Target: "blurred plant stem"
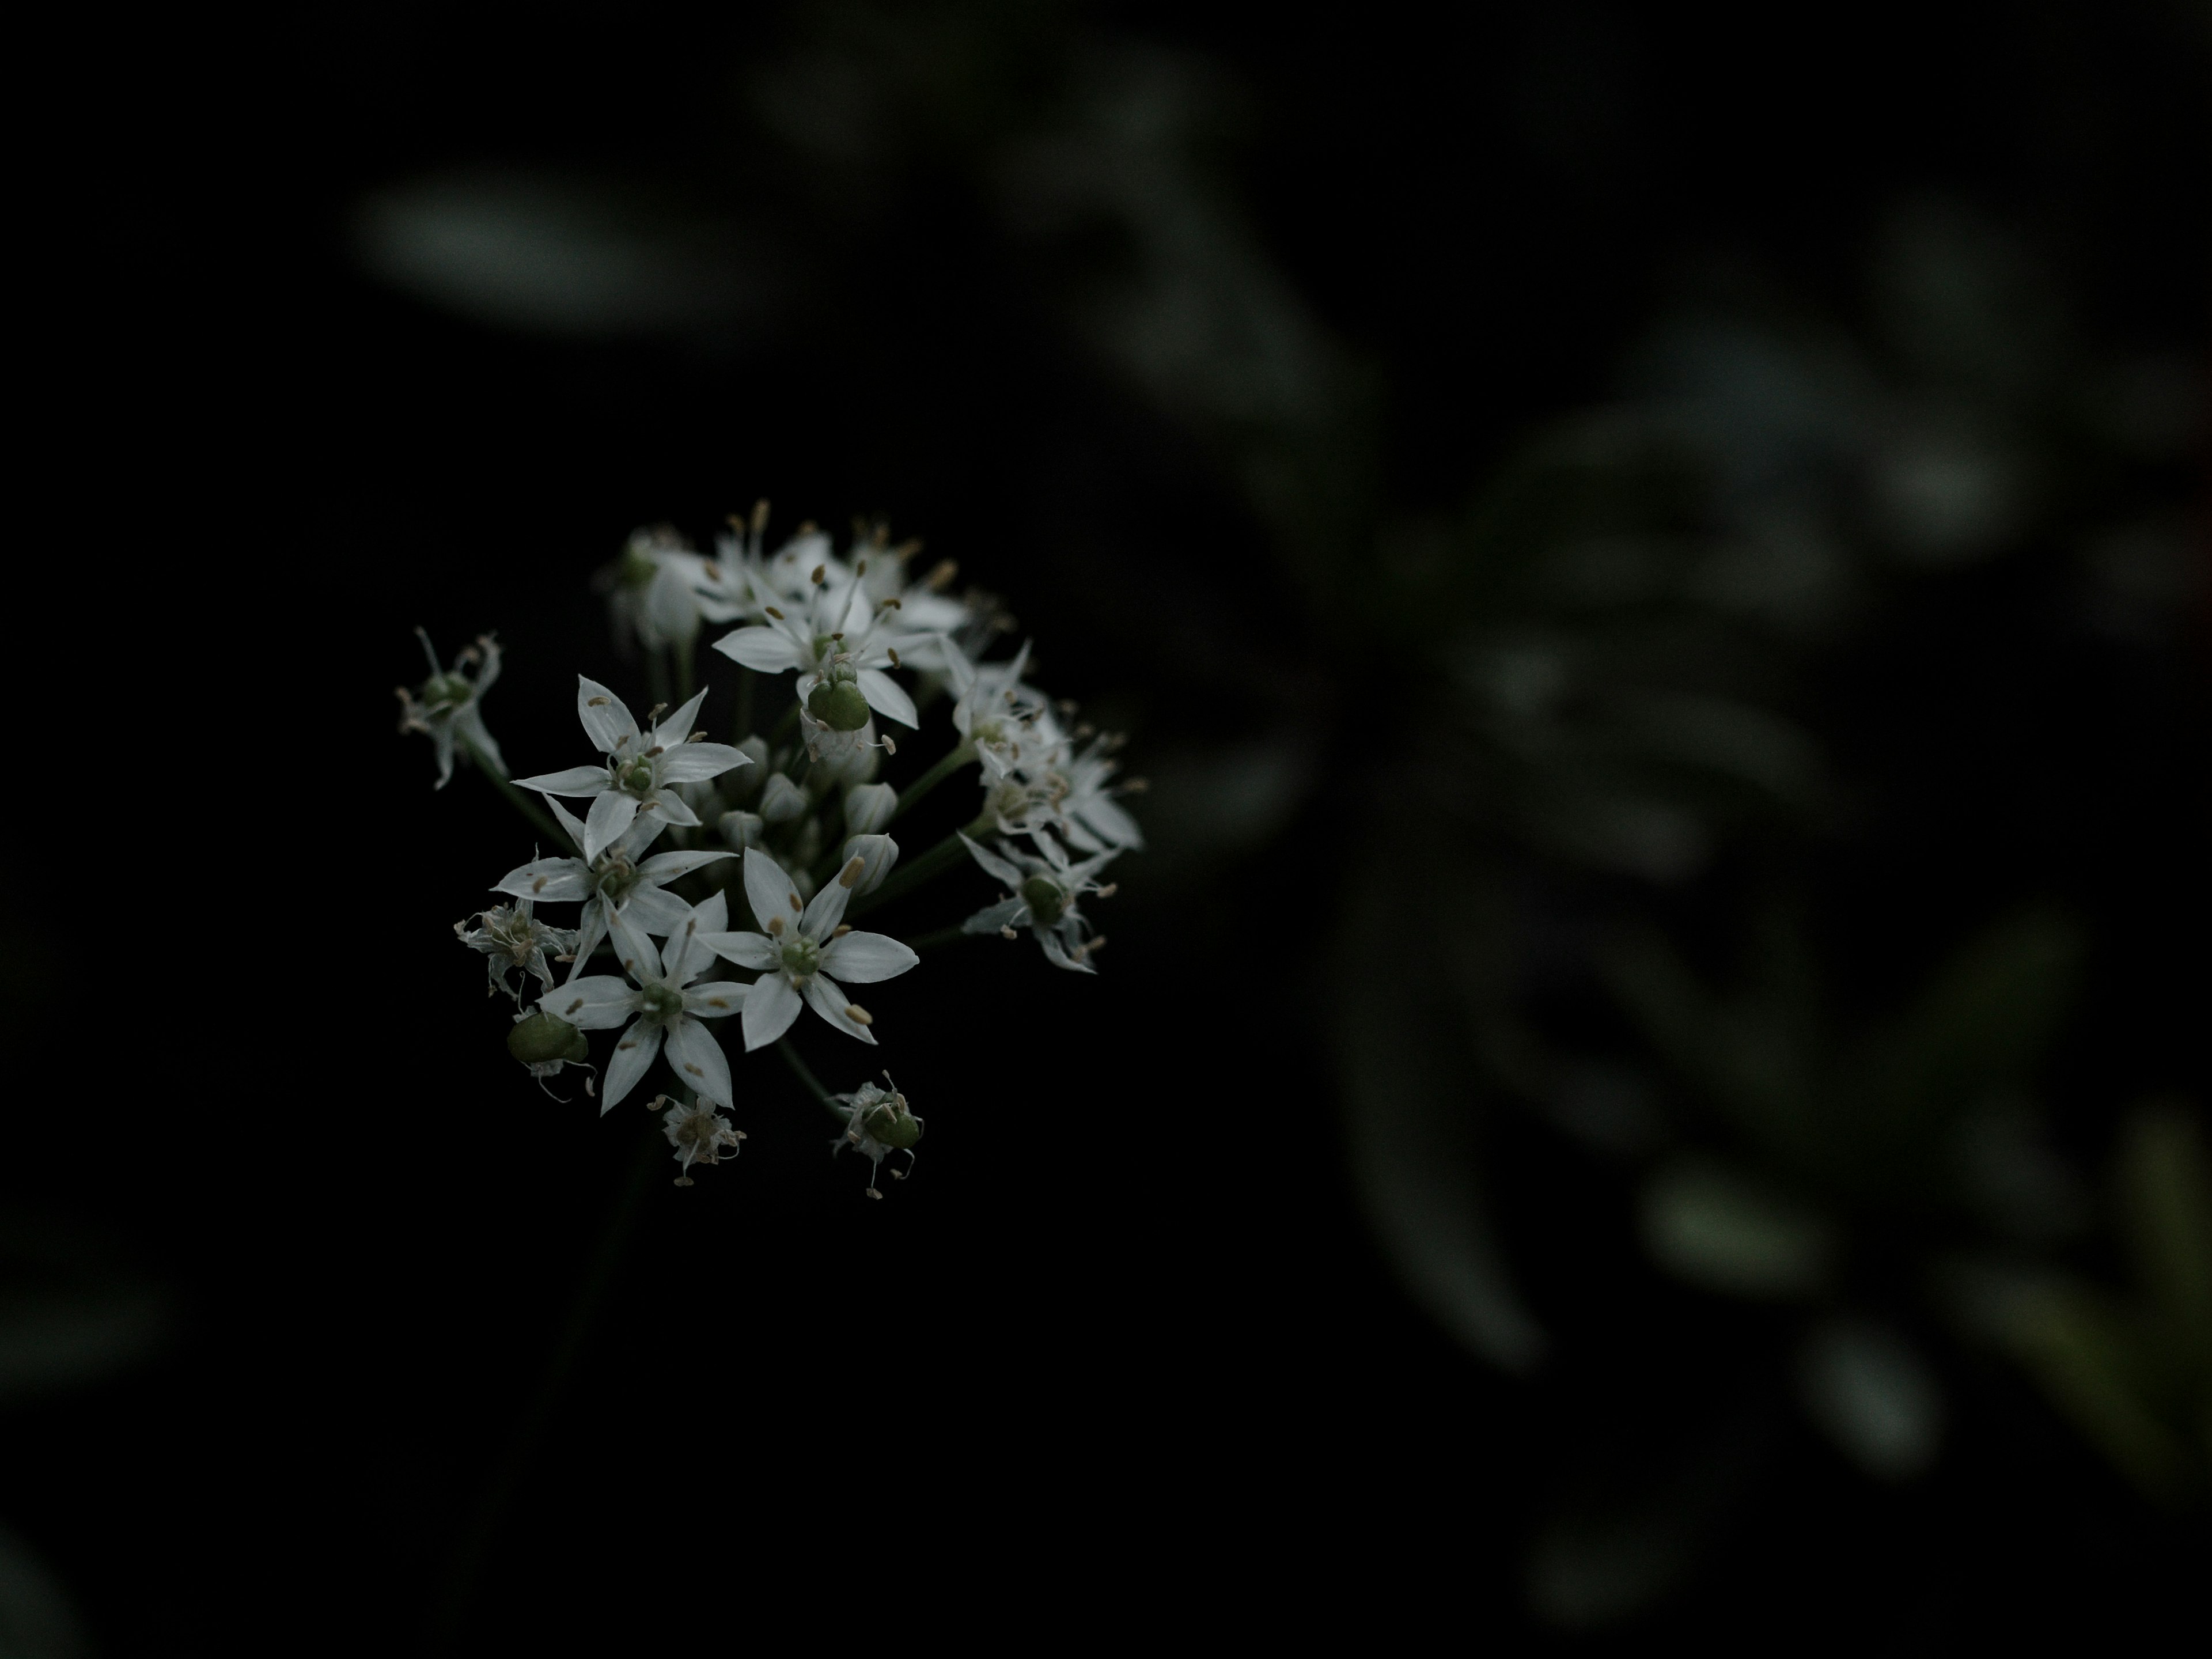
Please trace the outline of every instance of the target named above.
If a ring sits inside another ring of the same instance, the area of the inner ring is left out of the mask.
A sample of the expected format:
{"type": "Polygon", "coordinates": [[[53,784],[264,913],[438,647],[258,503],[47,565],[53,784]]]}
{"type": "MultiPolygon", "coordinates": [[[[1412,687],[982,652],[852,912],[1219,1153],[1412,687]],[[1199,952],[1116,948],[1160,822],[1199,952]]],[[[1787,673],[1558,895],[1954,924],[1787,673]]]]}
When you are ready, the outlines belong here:
{"type": "Polygon", "coordinates": [[[853,901],[847,915],[857,917],[908,891],[938,874],[963,862],[969,856],[961,836],[985,833],[994,825],[981,817],[930,848],[908,863],[894,870],[879,888],[853,901]]]}
{"type": "Polygon", "coordinates": [[[573,854],[580,857],[582,853],[562,827],[523,791],[516,787],[500,768],[489,760],[479,747],[465,738],[460,740],[466,751],[479,769],[536,830],[573,854]]]}
{"type": "Polygon", "coordinates": [[[540,1451],[620,1264],[641,1205],[665,1146],[660,1120],[654,1113],[608,1216],[554,1348],[528,1405],[517,1419],[505,1454],[488,1486],[457,1548],[445,1596],[435,1614],[429,1646],[434,1654],[462,1651],[461,1639],[472,1599],[514,1500],[540,1451]]]}
{"type": "Polygon", "coordinates": [[[830,1095],[787,1038],[776,1042],[776,1049],[801,1083],[827,1110],[842,1119],[848,1115],[846,1109],[830,1095]]]}
{"type": "Polygon", "coordinates": [[[740,744],[753,733],[753,720],[756,673],[754,670],[739,665],[735,692],[732,743],[740,744]]]}
{"type": "Polygon", "coordinates": [[[898,797],[888,823],[895,823],[915,805],[938,785],[961,768],[976,759],[975,751],[970,744],[963,742],[936,763],[898,797]]]}

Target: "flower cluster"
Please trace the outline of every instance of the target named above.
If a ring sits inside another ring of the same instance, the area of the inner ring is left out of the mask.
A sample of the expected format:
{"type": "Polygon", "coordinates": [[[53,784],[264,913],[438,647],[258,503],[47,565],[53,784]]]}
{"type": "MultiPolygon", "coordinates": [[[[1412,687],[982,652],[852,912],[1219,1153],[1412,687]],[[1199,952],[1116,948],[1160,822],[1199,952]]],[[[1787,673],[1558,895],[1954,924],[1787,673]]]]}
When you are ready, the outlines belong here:
{"type": "Polygon", "coordinates": [[[1030,683],[1031,647],[992,660],[1011,624],[985,595],[955,596],[951,563],[914,574],[915,544],[894,545],[882,527],[862,528],[842,556],[810,524],[771,553],[764,505],[702,555],[667,530],[640,532],[603,577],[620,646],[642,647],[659,697],[641,722],[617,692],[580,676],[575,714],[595,759],[513,780],[480,713],[500,653],[488,635],[403,699],[403,729],[433,738],[442,787],[464,753],[557,846],[518,866],[492,886],[507,902],[455,925],[460,940],[486,956],[491,986],[514,1001],[508,1050],[541,1084],[575,1065],[604,1113],[634,1095],[658,1065],[672,1079],[651,1101],[684,1173],[735,1154],[741,1061],[772,1044],[842,1127],[834,1146],[858,1148],[876,1170],[893,1151],[912,1158],[923,1124],[896,1088],[828,1094],[789,1043],[805,1012],[853,1041],[878,1045],[877,1018],[854,991],[897,979],[965,938],[1031,935],[1053,966],[1089,973],[1103,945],[1080,906],[1115,890],[1099,874],[1142,836],[1119,798],[1142,785],[1115,781],[1118,738],[1093,731],[1030,683]],[[915,939],[854,928],[853,918],[976,866],[1004,888],[995,902],[915,939]],[[896,828],[924,798],[972,766],[980,795],[972,817],[903,861],[896,828]],[[729,743],[710,740],[696,641],[719,626],[711,649],[734,668],[729,743]],[[949,747],[900,787],[878,775],[917,736],[936,728],[949,747]],[[572,927],[539,920],[537,907],[578,905],[572,927]],[[615,1034],[599,1079],[587,1033],[615,1034]]]}

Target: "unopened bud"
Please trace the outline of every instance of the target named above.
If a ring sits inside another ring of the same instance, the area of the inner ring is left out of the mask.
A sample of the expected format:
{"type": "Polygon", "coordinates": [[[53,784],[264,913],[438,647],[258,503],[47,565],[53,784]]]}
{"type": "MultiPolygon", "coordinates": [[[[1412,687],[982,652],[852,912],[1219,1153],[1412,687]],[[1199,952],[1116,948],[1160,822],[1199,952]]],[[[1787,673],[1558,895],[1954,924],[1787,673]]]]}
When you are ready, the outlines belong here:
{"type": "Polygon", "coordinates": [[[839,880],[858,896],[872,891],[881,884],[898,860],[900,848],[890,836],[878,833],[851,836],[843,848],[847,861],[839,880]]]}
{"type": "Polygon", "coordinates": [[[861,836],[884,830],[896,807],[897,792],[889,784],[872,783],[855,786],[847,791],[844,799],[845,823],[848,835],[861,836]]]}
{"type": "Polygon", "coordinates": [[[805,815],[809,811],[809,804],[803,792],[782,772],[775,772],[767,778],[758,806],[760,817],[770,824],[786,823],[805,815]]]}

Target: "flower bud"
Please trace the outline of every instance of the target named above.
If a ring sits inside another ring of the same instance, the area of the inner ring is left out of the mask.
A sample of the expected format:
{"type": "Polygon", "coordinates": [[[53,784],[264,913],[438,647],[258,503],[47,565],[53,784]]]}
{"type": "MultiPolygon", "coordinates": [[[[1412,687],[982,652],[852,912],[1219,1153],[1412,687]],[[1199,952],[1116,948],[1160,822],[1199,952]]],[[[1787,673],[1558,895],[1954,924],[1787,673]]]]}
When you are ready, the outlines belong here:
{"type": "Polygon", "coordinates": [[[781,823],[805,815],[810,806],[804,793],[784,773],[777,772],[768,776],[759,806],[760,816],[769,823],[781,823]]]}
{"type": "Polygon", "coordinates": [[[521,1018],[511,1027],[507,1041],[511,1055],[520,1063],[533,1067],[557,1061],[580,1062],[588,1058],[588,1045],[583,1031],[542,1008],[521,1018]]]}
{"type": "Polygon", "coordinates": [[[717,831],[729,848],[740,852],[748,848],[759,846],[765,826],[763,819],[756,813],[741,811],[731,811],[722,814],[717,823],[717,831]]]}
{"type": "Polygon", "coordinates": [[[866,701],[856,684],[848,681],[827,681],[817,685],[807,699],[807,709],[814,717],[836,732],[856,732],[866,725],[872,716],[866,701]]]}
{"type": "Polygon", "coordinates": [[[856,858],[861,862],[861,872],[849,885],[855,897],[869,893],[882,884],[899,859],[899,848],[890,836],[878,833],[854,836],[846,842],[841,860],[847,867],[856,858]]]}
{"type": "Polygon", "coordinates": [[[845,820],[848,834],[857,836],[880,831],[886,826],[897,803],[897,792],[889,784],[872,783],[856,786],[848,790],[844,799],[845,820]]]}

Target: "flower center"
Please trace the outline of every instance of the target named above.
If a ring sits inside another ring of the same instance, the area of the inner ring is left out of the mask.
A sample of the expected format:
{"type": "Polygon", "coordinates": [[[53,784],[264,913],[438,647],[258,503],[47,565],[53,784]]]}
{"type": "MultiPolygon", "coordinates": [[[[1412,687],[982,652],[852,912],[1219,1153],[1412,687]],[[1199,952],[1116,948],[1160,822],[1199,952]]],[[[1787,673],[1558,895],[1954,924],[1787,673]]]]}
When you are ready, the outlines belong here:
{"type": "Polygon", "coordinates": [[[665,983],[655,983],[643,988],[641,994],[641,1011],[647,1020],[665,1024],[684,1011],[684,1000],[680,992],[665,983]]]}
{"type": "Polygon", "coordinates": [[[621,768],[617,775],[617,787],[641,799],[650,794],[654,787],[653,769],[649,760],[641,757],[621,768]]]}
{"type": "Polygon", "coordinates": [[[1020,896],[1038,922],[1048,925],[1057,921],[1066,908],[1070,902],[1069,895],[1056,883],[1042,876],[1032,876],[1024,882],[1020,890],[1020,896]]]}
{"type": "Polygon", "coordinates": [[[813,941],[802,935],[795,938],[782,948],[781,959],[785,970],[794,978],[810,978],[818,969],[821,957],[821,948],[813,941]]]}

